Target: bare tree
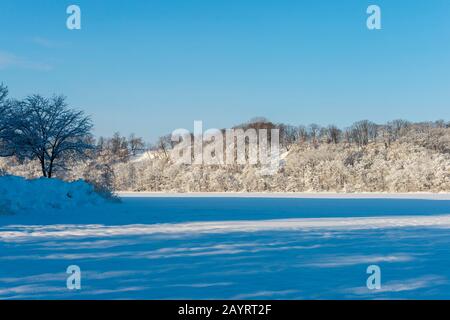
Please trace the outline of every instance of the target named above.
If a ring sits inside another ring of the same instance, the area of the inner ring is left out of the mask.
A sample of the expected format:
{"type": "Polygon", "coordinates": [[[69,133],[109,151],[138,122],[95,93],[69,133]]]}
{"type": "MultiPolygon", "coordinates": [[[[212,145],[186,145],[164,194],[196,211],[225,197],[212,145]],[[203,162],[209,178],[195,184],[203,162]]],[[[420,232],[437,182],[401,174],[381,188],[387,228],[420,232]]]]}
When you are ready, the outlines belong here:
{"type": "Polygon", "coordinates": [[[2,82],[0,85],[0,108],[5,103],[8,93],[8,89],[2,82]]]}
{"type": "Polygon", "coordinates": [[[14,139],[15,149],[23,156],[32,159],[38,159],[40,163],[43,177],[51,178],[54,172],[55,167],[65,168],[65,162],[69,159],[86,156],[86,151],[93,148],[89,138],[93,126],[89,117],[85,116],[83,112],[70,109],[65,101],[65,97],[57,96],[49,99],[38,95],[31,95],[19,104],[17,112],[18,120],[15,125],[15,134],[14,139]]]}
{"type": "Polygon", "coordinates": [[[352,142],[352,128],[345,128],[343,132],[343,136],[344,140],[347,144],[351,144],[352,142]]]}
{"type": "Polygon", "coordinates": [[[374,123],[367,120],[363,120],[361,121],[356,122],[352,125],[351,132],[352,138],[359,146],[363,146],[367,145],[370,141],[374,141],[376,139],[378,132],[378,126],[374,123]]]}
{"type": "Polygon", "coordinates": [[[97,141],[96,146],[97,151],[99,152],[103,151],[106,147],[107,142],[105,138],[101,136],[100,136],[97,141]]]}
{"type": "Polygon", "coordinates": [[[16,111],[17,107],[20,103],[17,100],[7,99],[8,95],[8,87],[0,83],[0,157],[9,157],[13,156],[17,154],[13,140],[15,135],[15,126],[20,118],[16,111]]]}
{"type": "Polygon", "coordinates": [[[340,140],[342,132],[338,127],[334,125],[331,125],[327,127],[327,139],[328,143],[332,143],[337,144],[340,140]]]}
{"type": "Polygon", "coordinates": [[[311,140],[312,144],[316,145],[318,142],[319,135],[320,131],[320,126],[316,124],[312,123],[314,124],[310,124],[308,128],[309,136],[311,140]]]}
{"type": "Polygon", "coordinates": [[[297,129],[299,138],[299,142],[305,143],[308,139],[308,132],[305,126],[303,125],[299,125],[297,129]]]}
{"type": "Polygon", "coordinates": [[[0,157],[6,157],[14,155],[14,151],[11,147],[10,141],[13,135],[13,124],[17,118],[13,116],[13,107],[14,101],[7,100],[8,92],[8,88],[4,85],[0,83],[0,157]]]}
{"type": "Polygon", "coordinates": [[[113,158],[113,162],[127,162],[129,159],[130,155],[129,144],[126,137],[122,136],[121,136],[119,132],[115,132],[113,136],[108,142],[108,147],[110,150],[114,159],[113,158]]]}
{"type": "Polygon", "coordinates": [[[162,150],[166,159],[170,158],[169,157],[169,151],[172,147],[172,142],[171,135],[166,135],[159,137],[157,144],[157,149],[162,150]]]}
{"type": "Polygon", "coordinates": [[[136,156],[138,152],[140,152],[144,150],[145,146],[144,140],[140,137],[137,137],[133,134],[131,134],[128,140],[128,142],[131,154],[134,156],[136,156]]]}
{"type": "Polygon", "coordinates": [[[440,119],[436,121],[435,120],[434,124],[436,128],[446,128],[447,124],[445,121],[446,120],[440,119]]]}
{"type": "Polygon", "coordinates": [[[386,124],[389,142],[394,141],[401,137],[403,135],[404,135],[407,129],[410,125],[408,121],[400,119],[399,119],[391,121],[386,124]]]}
{"type": "Polygon", "coordinates": [[[290,147],[295,143],[296,143],[299,138],[298,128],[291,125],[280,124],[278,127],[280,131],[281,145],[282,145],[289,151],[290,147]]]}

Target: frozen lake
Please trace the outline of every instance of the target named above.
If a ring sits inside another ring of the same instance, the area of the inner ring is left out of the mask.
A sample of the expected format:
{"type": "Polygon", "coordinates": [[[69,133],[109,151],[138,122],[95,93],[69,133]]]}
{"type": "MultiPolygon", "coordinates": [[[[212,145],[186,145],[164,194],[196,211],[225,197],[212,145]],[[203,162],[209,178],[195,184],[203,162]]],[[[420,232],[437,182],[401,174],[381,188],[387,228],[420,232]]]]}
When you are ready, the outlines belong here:
{"type": "Polygon", "coordinates": [[[144,299],[291,299],[419,298],[423,299],[450,298],[450,200],[378,199],[334,199],[199,197],[191,198],[125,197],[122,202],[95,209],[81,208],[75,211],[54,211],[43,216],[31,213],[19,216],[0,216],[0,298],[97,299],[135,298],[144,299]],[[66,269],[70,264],[81,267],[81,290],[67,290],[66,285],[66,269]],[[381,268],[381,290],[368,290],[366,268],[374,264],[381,268]]]}

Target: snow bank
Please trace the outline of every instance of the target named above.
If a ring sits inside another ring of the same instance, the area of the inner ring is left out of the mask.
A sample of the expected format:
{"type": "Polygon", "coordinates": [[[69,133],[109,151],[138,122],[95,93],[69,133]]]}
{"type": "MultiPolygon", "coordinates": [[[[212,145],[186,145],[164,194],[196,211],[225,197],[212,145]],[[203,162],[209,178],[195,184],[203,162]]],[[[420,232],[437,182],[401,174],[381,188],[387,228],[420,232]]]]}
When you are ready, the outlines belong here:
{"type": "Polygon", "coordinates": [[[66,182],[56,179],[50,179],[44,178],[29,180],[21,177],[13,176],[0,176],[0,214],[13,214],[23,212],[34,212],[36,211],[43,212],[81,207],[82,206],[90,206],[104,203],[106,200],[96,193],[93,186],[81,180],[73,182],[66,182]]]}

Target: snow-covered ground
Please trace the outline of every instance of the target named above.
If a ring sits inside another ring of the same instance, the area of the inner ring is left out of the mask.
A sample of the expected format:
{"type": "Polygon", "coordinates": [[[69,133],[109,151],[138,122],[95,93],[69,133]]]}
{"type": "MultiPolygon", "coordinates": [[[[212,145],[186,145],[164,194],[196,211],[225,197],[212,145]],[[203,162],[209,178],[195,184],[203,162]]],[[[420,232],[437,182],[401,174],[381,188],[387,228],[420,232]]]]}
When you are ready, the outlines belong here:
{"type": "Polygon", "coordinates": [[[41,179],[27,179],[15,176],[0,176],[0,214],[13,214],[15,213],[26,214],[38,212],[38,216],[47,211],[58,210],[63,210],[73,208],[79,208],[104,204],[107,201],[94,191],[94,187],[81,180],[70,183],[55,179],[39,178],[41,179]]]}
{"type": "Polygon", "coordinates": [[[121,203],[95,203],[85,206],[57,206],[51,210],[29,209],[15,214],[0,214],[0,298],[48,298],[52,299],[67,298],[107,299],[112,298],[171,299],[194,298],[217,299],[304,299],[327,298],[349,299],[358,298],[450,298],[450,200],[388,199],[338,199],[183,197],[135,197],[123,197],[121,203]],[[73,291],[66,288],[66,268],[70,265],[79,265],[82,273],[82,289],[73,291]],[[366,267],[373,264],[380,266],[382,274],[382,287],[378,290],[369,290],[366,286],[366,267]]]}

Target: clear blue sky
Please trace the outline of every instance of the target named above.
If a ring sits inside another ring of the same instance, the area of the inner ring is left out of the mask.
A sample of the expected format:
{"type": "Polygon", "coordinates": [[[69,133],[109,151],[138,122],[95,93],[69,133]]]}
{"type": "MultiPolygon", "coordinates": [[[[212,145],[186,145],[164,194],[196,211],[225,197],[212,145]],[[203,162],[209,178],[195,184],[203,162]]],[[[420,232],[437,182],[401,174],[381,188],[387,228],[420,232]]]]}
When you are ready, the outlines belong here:
{"type": "Polygon", "coordinates": [[[367,119],[379,122],[397,118],[420,120],[450,119],[450,0],[417,1],[401,0],[390,1],[334,0],[157,0],[126,1],[102,0],[0,0],[0,81],[8,84],[12,96],[19,98],[31,93],[65,94],[72,105],[92,115],[98,135],[111,135],[115,130],[127,135],[132,132],[151,140],[176,128],[192,129],[194,119],[203,120],[205,127],[228,127],[256,116],[264,116],[276,122],[334,124],[345,127],[356,120],[367,119]],[[369,4],[378,4],[382,11],[382,31],[369,31],[366,27],[366,9],[369,4]],[[71,4],[80,5],[82,12],[82,31],[66,30],[66,7],[71,4]]]}

